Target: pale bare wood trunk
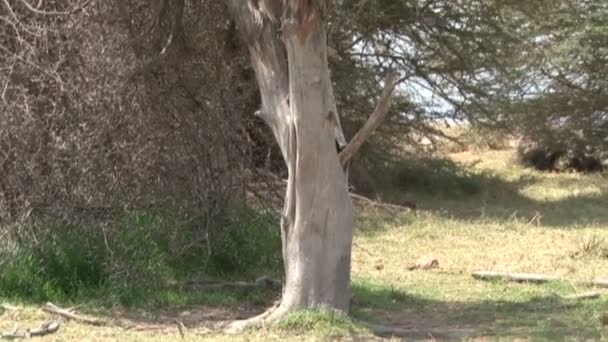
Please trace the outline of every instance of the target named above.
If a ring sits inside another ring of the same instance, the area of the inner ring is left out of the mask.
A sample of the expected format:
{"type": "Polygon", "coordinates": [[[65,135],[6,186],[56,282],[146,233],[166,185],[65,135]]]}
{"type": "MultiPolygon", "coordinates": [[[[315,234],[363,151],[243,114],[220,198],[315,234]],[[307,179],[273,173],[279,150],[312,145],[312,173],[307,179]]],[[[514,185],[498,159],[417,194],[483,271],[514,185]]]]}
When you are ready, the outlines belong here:
{"type": "Polygon", "coordinates": [[[326,35],[321,10],[311,10],[307,13],[297,13],[287,18],[283,26],[289,64],[290,108],[295,125],[296,155],[290,157],[295,160],[296,167],[289,180],[295,190],[287,196],[294,196],[295,216],[288,230],[286,264],[287,273],[285,290],[281,307],[287,309],[296,307],[330,309],[345,313],[349,310],[350,292],[351,248],[354,223],[354,212],[348,191],[347,179],[336,149],[336,133],[337,121],[326,52],[326,35]]]}
{"type": "Polygon", "coordinates": [[[249,47],[262,98],[262,108],[259,113],[270,126],[280,147],[288,169],[288,184],[281,224],[286,281],[280,306],[269,319],[296,308],[323,308],[345,313],[349,310],[350,290],[351,250],[354,222],[354,212],[348,192],[346,174],[339,160],[336,145],[344,146],[345,142],[338,117],[328,68],[326,38],[322,12],[319,7],[303,8],[309,11],[306,21],[298,7],[282,18],[286,12],[282,1],[269,0],[253,1],[229,0],[232,12],[249,47]],[[283,37],[279,37],[278,28],[283,29],[283,37]]]}

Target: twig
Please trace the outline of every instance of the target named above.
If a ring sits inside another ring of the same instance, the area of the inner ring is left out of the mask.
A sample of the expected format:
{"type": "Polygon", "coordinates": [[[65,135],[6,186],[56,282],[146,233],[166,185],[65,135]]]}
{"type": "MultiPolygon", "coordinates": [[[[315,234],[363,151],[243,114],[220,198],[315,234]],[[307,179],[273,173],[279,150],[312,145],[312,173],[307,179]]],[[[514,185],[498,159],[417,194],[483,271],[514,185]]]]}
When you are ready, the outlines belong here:
{"type": "Polygon", "coordinates": [[[6,97],[5,97],[10,81],[11,77],[13,73],[15,62],[13,62],[10,68],[9,74],[8,75],[2,92],[1,97],[4,103],[7,104],[6,97]]]}
{"type": "Polygon", "coordinates": [[[173,321],[175,322],[178,328],[180,335],[182,339],[185,339],[185,333],[186,329],[183,323],[177,320],[173,321]]]}
{"type": "Polygon", "coordinates": [[[38,9],[34,7],[25,0],[20,0],[21,3],[30,11],[36,14],[50,16],[57,16],[70,15],[75,13],[85,8],[92,0],[88,0],[86,1],[81,5],[69,11],[62,11],[64,12],[56,11],[43,11],[38,9]]]}
{"type": "Polygon", "coordinates": [[[537,211],[536,211],[534,216],[533,217],[528,223],[527,225],[533,225],[531,224],[536,223],[536,226],[538,226],[540,225],[540,221],[542,217],[542,215],[537,211]]]}
{"type": "Polygon", "coordinates": [[[391,101],[396,85],[396,73],[392,71],[387,74],[384,82],[385,86],[381,96],[373,112],[368,119],[364,126],[360,129],[346,146],[340,153],[340,161],[343,166],[348,165],[349,161],[356,155],[360,148],[371,133],[380,125],[387,113],[390,107],[391,101]]]}
{"type": "Polygon", "coordinates": [[[43,336],[57,332],[59,330],[60,324],[58,321],[50,321],[41,325],[38,329],[30,330],[29,329],[24,332],[19,332],[19,328],[15,328],[14,332],[8,333],[0,334],[0,339],[8,340],[23,339],[34,337],[38,337],[43,336]]]}
{"type": "Polygon", "coordinates": [[[62,309],[50,302],[49,302],[43,307],[43,311],[58,315],[63,317],[69,319],[83,323],[96,326],[105,326],[109,324],[108,322],[100,319],[94,318],[86,317],[76,314],[70,310],[62,309]]]}

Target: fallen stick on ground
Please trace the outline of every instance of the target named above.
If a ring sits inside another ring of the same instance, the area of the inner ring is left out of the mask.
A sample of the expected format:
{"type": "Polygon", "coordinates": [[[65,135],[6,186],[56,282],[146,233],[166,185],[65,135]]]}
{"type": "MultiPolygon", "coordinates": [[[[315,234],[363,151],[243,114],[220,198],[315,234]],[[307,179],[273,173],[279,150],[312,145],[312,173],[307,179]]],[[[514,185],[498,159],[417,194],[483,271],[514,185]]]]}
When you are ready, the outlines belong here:
{"type": "Polygon", "coordinates": [[[10,333],[6,333],[0,334],[0,339],[8,340],[23,339],[34,337],[38,337],[43,336],[54,333],[58,331],[60,326],[60,323],[56,321],[50,321],[43,324],[37,329],[32,330],[28,330],[24,332],[20,332],[17,328],[16,330],[10,333]]]}
{"type": "Polygon", "coordinates": [[[608,288],[608,279],[601,279],[597,278],[599,279],[594,279],[590,284],[593,286],[603,288],[608,288]]]}
{"type": "MultiPolygon", "coordinates": [[[[473,277],[480,280],[497,280],[502,279],[514,282],[545,283],[550,281],[563,280],[559,278],[560,277],[538,274],[516,273],[509,273],[489,271],[477,271],[472,274],[473,277]]],[[[563,299],[572,300],[596,299],[601,297],[601,293],[593,291],[591,292],[562,296],[563,299]]],[[[596,279],[590,282],[584,282],[580,284],[590,286],[608,288],[608,279],[596,279]]]]}
{"type": "Polygon", "coordinates": [[[109,325],[109,322],[100,319],[82,316],[77,314],[70,310],[63,309],[57,306],[50,302],[49,302],[43,307],[43,311],[61,316],[68,319],[87,324],[97,326],[104,326],[109,325]]]}
{"type": "Polygon", "coordinates": [[[473,277],[480,280],[496,280],[505,279],[514,282],[522,282],[539,283],[543,283],[551,281],[559,280],[559,278],[554,276],[545,275],[539,274],[517,273],[507,273],[488,271],[477,271],[472,274],[473,277]]]}
{"type": "Polygon", "coordinates": [[[177,320],[174,320],[178,328],[180,335],[182,339],[185,339],[185,336],[186,328],[182,322],[177,320]]]}

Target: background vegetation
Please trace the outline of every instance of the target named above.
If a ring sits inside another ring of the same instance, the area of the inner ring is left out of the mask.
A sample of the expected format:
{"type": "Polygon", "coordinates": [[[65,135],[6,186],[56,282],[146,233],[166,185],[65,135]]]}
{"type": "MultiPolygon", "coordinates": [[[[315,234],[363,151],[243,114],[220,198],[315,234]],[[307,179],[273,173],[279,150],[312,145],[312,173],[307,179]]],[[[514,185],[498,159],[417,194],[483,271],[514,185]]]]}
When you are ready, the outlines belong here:
{"type": "MultiPolygon", "coordinates": [[[[382,1],[336,0],[329,23],[330,60],[336,95],[346,133],[350,138],[372,112],[386,70],[395,68],[402,78],[386,123],[374,134],[352,166],[350,178],[355,192],[372,200],[362,202],[355,244],[354,289],[355,316],[411,327],[411,333],[436,329],[448,334],[495,334],[559,336],[565,333],[594,338],[601,336],[606,300],[573,304],[556,297],[581,290],[577,282],[606,274],[606,174],[608,134],[607,99],[608,5],[599,0],[503,1],[400,0],[382,1]],[[475,268],[556,273],[568,280],[540,287],[476,283],[467,274],[475,268]],[[429,250],[438,257],[441,269],[428,272],[406,272],[407,265],[429,250]],[[418,206],[416,211],[396,214],[374,206],[375,201],[418,206]],[[589,159],[594,167],[575,167],[589,159]],[[533,168],[559,172],[540,173],[533,168]]],[[[30,304],[48,301],[85,304],[89,311],[112,307],[192,309],[196,304],[208,311],[230,308],[218,316],[245,315],[239,307],[259,308],[269,305],[278,292],[271,289],[201,291],[191,284],[218,280],[255,279],[263,275],[280,278],[282,273],[277,213],[281,205],[285,168],[268,129],[253,114],[259,105],[259,96],[247,54],[221,1],[47,1],[1,0],[0,20],[0,298],[30,304]]],[[[344,335],[367,333],[357,323],[318,313],[299,313],[275,329],[261,330],[262,337],[278,337],[300,327],[304,338],[312,331],[344,335]]],[[[8,313],[0,324],[21,318],[8,313]]],[[[84,333],[72,325],[74,336],[84,333]]]]}

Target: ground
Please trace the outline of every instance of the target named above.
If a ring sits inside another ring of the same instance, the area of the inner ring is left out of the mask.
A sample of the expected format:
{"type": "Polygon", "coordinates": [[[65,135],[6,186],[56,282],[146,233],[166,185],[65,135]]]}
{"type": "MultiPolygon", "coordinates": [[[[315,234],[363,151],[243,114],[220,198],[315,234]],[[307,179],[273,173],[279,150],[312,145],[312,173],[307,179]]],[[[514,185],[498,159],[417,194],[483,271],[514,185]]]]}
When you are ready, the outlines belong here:
{"type": "MultiPolygon", "coordinates": [[[[399,336],[416,339],[461,339],[484,340],[494,337],[513,339],[582,339],[600,340],[608,338],[608,292],[584,284],[595,278],[608,278],[608,178],[600,175],[541,173],[520,168],[512,161],[512,151],[491,151],[473,154],[466,152],[449,156],[483,185],[477,193],[466,196],[428,196],[418,193],[402,193],[404,197],[416,199],[418,210],[397,212],[392,209],[361,207],[353,251],[353,296],[352,321],[318,313],[296,313],[276,326],[249,330],[238,336],[223,335],[215,330],[221,321],[252,316],[270,305],[276,294],[261,294],[259,298],[236,296],[222,292],[229,300],[218,300],[205,303],[184,303],[140,310],[115,308],[97,310],[88,305],[81,310],[89,314],[137,324],[137,329],[93,327],[63,320],[59,332],[40,340],[47,341],[83,340],[94,341],[160,341],[181,339],[176,322],[184,323],[187,340],[231,340],[327,339],[351,339],[355,337],[380,338],[360,322],[365,322],[400,328],[399,336]],[[504,281],[487,282],[473,279],[470,274],[478,269],[509,272],[531,272],[559,276],[562,280],[541,285],[511,283],[504,281]],[[408,270],[419,257],[431,256],[438,260],[439,268],[408,270]],[[571,300],[562,297],[595,290],[604,294],[599,299],[571,300]]],[[[9,310],[0,315],[0,331],[8,332],[16,325],[22,328],[36,326],[51,317],[37,306],[13,303],[18,310],[9,310]]]]}

